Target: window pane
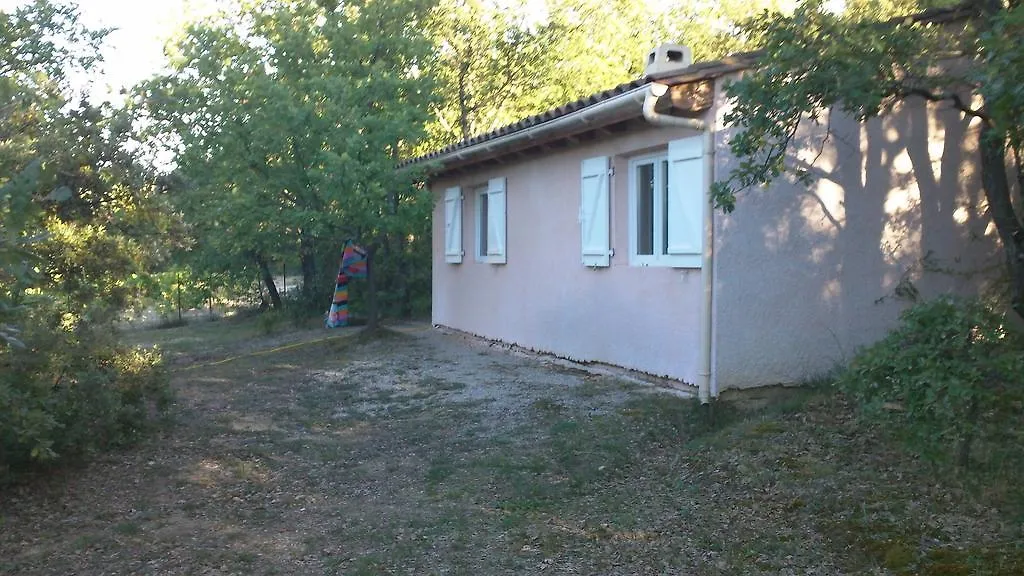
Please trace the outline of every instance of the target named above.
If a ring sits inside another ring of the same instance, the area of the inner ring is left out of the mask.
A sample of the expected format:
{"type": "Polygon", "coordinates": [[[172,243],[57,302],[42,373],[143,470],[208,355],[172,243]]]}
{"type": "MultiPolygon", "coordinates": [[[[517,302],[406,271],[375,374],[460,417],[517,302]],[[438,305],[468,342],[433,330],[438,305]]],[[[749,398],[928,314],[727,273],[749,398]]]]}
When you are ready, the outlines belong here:
{"type": "Polygon", "coordinates": [[[662,176],[662,185],[659,191],[659,200],[661,207],[661,221],[660,225],[661,237],[661,253],[666,256],[668,253],[669,212],[668,211],[668,181],[669,177],[668,172],[668,163],[666,159],[660,163],[660,167],[662,176]]]}
{"type": "Polygon", "coordinates": [[[637,197],[636,201],[637,207],[636,237],[637,255],[654,255],[654,202],[655,198],[654,169],[654,164],[642,164],[637,167],[637,197]]]}
{"type": "Polygon", "coordinates": [[[486,256],[488,253],[488,196],[486,192],[478,194],[477,198],[480,203],[478,226],[478,234],[480,249],[480,256],[486,256]]]}

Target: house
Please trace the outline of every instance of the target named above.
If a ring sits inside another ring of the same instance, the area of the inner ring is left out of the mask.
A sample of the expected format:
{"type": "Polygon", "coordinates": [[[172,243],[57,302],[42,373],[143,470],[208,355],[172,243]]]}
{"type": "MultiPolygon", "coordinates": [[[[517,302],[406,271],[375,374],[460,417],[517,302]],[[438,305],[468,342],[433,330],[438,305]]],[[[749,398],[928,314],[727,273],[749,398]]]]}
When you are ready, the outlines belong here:
{"type": "Polygon", "coordinates": [[[809,186],[788,182],[742,193],[732,214],[711,209],[709,185],[728,176],[736,161],[728,150],[732,131],[722,121],[730,106],[723,87],[753,63],[754,53],[693,65],[685,48],[668,44],[654,51],[645,77],[406,162],[431,165],[429,186],[437,203],[433,215],[433,324],[583,362],[600,362],[672,379],[696,388],[704,400],[727,388],[796,383],[827,372],[893,328],[909,297],[976,291],[1001,261],[998,241],[987,213],[976,164],[977,126],[947,106],[911,100],[866,125],[834,113],[826,140],[825,123],[800,130],[795,161],[812,162],[818,178],[809,186]]]}

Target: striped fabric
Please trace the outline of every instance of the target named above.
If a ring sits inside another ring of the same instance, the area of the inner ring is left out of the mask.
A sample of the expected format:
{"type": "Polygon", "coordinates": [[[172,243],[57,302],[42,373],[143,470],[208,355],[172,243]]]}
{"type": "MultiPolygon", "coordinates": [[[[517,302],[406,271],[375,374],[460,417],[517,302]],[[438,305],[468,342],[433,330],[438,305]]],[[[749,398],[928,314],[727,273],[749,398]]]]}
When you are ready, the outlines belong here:
{"type": "Polygon", "coordinates": [[[325,325],[329,328],[348,325],[348,281],[353,278],[366,278],[368,271],[367,254],[350,240],[344,246],[341,266],[337,278],[332,304],[325,325]]]}

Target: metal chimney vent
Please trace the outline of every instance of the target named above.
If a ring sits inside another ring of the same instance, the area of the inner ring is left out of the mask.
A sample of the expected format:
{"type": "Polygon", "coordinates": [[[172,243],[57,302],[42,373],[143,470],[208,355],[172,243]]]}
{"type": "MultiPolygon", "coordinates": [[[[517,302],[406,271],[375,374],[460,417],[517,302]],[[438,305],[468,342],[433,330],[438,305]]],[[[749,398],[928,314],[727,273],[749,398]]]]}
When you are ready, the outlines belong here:
{"type": "Polygon", "coordinates": [[[692,52],[690,48],[681,45],[666,43],[655,48],[648,53],[646,61],[645,76],[662,75],[682,70],[688,67],[692,64],[692,52]]]}

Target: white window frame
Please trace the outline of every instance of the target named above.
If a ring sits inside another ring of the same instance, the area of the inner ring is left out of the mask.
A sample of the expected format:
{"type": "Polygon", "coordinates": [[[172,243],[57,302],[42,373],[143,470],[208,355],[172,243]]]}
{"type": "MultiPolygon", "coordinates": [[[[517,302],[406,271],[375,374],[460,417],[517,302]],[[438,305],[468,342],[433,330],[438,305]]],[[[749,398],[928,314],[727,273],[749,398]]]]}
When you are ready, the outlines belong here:
{"type": "Polygon", "coordinates": [[[663,238],[664,232],[661,227],[665,221],[664,214],[666,203],[663,197],[659,202],[659,197],[665,189],[667,170],[662,170],[662,162],[667,163],[667,153],[660,153],[631,158],[628,164],[629,196],[629,265],[634,266],[667,266],[671,265],[664,260],[671,257],[660,253],[663,249],[663,238]],[[652,223],[654,227],[653,255],[643,255],[638,253],[638,204],[639,196],[637,172],[643,165],[653,165],[655,169],[654,177],[655,199],[652,223]]]}
{"type": "MultiPolygon", "coordinates": [[[[475,262],[491,264],[503,264],[507,262],[506,256],[507,246],[507,194],[506,201],[505,214],[498,220],[504,228],[501,235],[504,240],[505,245],[500,253],[485,254],[484,249],[486,236],[489,231],[484,221],[483,206],[482,198],[489,198],[489,194],[494,192],[494,183],[501,180],[502,193],[505,194],[504,181],[503,177],[502,179],[494,179],[489,182],[479,183],[470,187],[474,200],[474,236],[475,240],[474,251],[475,262]]],[[[494,215],[489,215],[490,222],[494,222],[494,215]]],[[[493,208],[488,204],[489,211],[493,208]]]]}
{"type": "Polygon", "coordinates": [[[669,225],[669,220],[665,214],[668,202],[667,179],[671,168],[668,164],[669,158],[667,151],[631,158],[628,163],[629,225],[629,265],[644,267],[665,267],[688,268],[695,267],[693,257],[684,255],[668,254],[665,244],[666,231],[664,227],[669,225]],[[637,171],[642,165],[654,164],[655,170],[654,184],[656,193],[653,218],[654,231],[653,254],[643,255],[638,253],[638,184],[637,171]]]}

